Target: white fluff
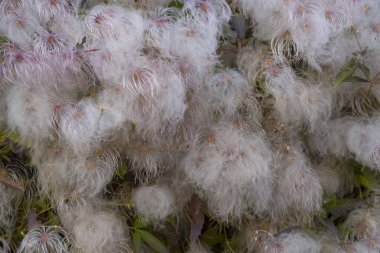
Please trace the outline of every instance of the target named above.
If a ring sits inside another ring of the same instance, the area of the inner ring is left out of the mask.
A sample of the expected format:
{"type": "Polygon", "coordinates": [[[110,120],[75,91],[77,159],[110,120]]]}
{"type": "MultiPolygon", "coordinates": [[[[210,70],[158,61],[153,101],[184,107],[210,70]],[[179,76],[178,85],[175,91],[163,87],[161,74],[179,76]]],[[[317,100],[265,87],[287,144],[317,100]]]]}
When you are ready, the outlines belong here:
{"type": "Polygon", "coordinates": [[[76,221],[72,229],[72,234],[74,242],[74,252],[83,253],[121,253],[130,251],[128,245],[129,239],[125,230],[125,227],[116,215],[103,211],[94,211],[86,210],[77,214],[76,221]]]}
{"type": "Polygon", "coordinates": [[[117,156],[113,150],[100,148],[96,151],[85,156],[77,155],[71,150],[58,145],[54,145],[43,154],[41,161],[34,161],[38,170],[38,176],[39,182],[44,193],[47,194],[54,193],[52,194],[67,195],[73,194],[83,197],[94,197],[103,192],[106,185],[111,180],[117,165],[117,156]]]}
{"type": "Polygon", "coordinates": [[[274,107],[278,113],[281,120],[298,126],[306,123],[310,130],[313,131],[322,126],[319,124],[322,124],[328,120],[332,110],[332,95],[328,90],[324,89],[321,85],[304,82],[296,76],[292,69],[281,64],[274,64],[267,70],[266,79],[268,83],[267,88],[269,93],[273,96],[275,103],[274,107]]]}
{"type": "Polygon", "coordinates": [[[291,146],[287,155],[280,162],[278,170],[279,175],[278,176],[275,198],[273,204],[277,206],[273,210],[273,217],[276,219],[288,218],[289,219],[293,218],[302,222],[304,221],[308,221],[312,215],[320,210],[322,206],[322,189],[317,174],[311,166],[306,156],[297,147],[291,146]]]}
{"type": "Polygon", "coordinates": [[[368,122],[358,123],[351,127],[347,134],[347,146],[349,150],[353,153],[356,160],[367,165],[374,169],[379,170],[380,168],[380,138],[378,129],[380,125],[380,120],[377,115],[368,122]]]}
{"type": "Polygon", "coordinates": [[[362,208],[364,209],[358,209],[351,212],[350,213],[345,222],[345,226],[350,234],[351,237],[357,239],[369,239],[374,237],[379,231],[379,223],[378,225],[379,214],[376,209],[368,209],[362,208]]]}
{"type": "Polygon", "coordinates": [[[232,126],[224,125],[213,127],[207,135],[203,136],[198,145],[193,146],[191,150],[183,160],[182,165],[188,180],[193,184],[199,195],[205,199],[208,205],[209,210],[217,217],[221,219],[226,220],[230,217],[236,218],[249,208],[253,208],[253,211],[259,213],[265,210],[271,193],[270,183],[272,178],[272,174],[270,168],[271,156],[271,152],[265,140],[260,134],[248,135],[241,130],[232,126]]]}
{"type": "Polygon", "coordinates": [[[143,187],[138,188],[134,194],[133,198],[134,202],[134,206],[136,210],[140,217],[146,220],[155,220],[157,221],[165,219],[167,216],[174,213],[175,206],[175,202],[174,195],[170,190],[162,186],[157,185],[153,186],[143,187]]]}
{"type": "Polygon", "coordinates": [[[305,252],[312,253],[321,253],[321,244],[315,239],[306,232],[300,231],[292,231],[290,232],[286,232],[283,234],[280,233],[277,237],[270,236],[264,241],[260,243],[259,252],[262,253],[307,253],[305,252]]]}
{"type": "Polygon", "coordinates": [[[51,252],[62,253],[69,253],[69,237],[63,229],[59,227],[50,227],[40,226],[32,229],[27,233],[22,241],[19,250],[18,248],[18,253],[47,253],[51,252]]]}

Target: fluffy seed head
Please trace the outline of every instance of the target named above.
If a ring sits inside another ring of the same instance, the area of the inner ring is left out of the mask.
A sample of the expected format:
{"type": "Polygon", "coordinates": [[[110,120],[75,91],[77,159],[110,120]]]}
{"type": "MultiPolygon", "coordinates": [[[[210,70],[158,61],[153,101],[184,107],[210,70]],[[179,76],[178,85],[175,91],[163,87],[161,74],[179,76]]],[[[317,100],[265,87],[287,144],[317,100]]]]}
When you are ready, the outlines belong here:
{"type": "Polygon", "coordinates": [[[175,205],[174,207],[175,201],[173,193],[168,189],[164,187],[156,185],[158,186],[141,187],[135,192],[133,198],[136,210],[139,215],[142,218],[146,220],[157,220],[157,221],[165,219],[169,215],[174,213],[175,205]]]}

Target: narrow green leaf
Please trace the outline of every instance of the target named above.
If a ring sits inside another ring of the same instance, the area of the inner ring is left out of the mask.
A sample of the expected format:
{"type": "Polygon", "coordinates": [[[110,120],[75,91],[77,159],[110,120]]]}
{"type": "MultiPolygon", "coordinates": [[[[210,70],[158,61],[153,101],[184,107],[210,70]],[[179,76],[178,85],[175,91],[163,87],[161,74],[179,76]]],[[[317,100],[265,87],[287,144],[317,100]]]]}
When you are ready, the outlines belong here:
{"type": "Polygon", "coordinates": [[[335,217],[337,218],[345,216],[350,212],[355,209],[359,208],[361,206],[366,202],[361,200],[355,199],[339,199],[337,202],[335,207],[331,210],[331,214],[335,217]]]}
{"type": "Polygon", "coordinates": [[[156,237],[152,234],[146,231],[140,230],[138,230],[142,238],[142,240],[154,250],[160,253],[169,253],[169,251],[163,243],[156,237]]]}
{"type": "Polygon", "coordinates": [[[348,77],[345,81],[345,82],[356,83],[368,83],[369,81],[360,77],[356,76],[350,76],[352,77],[348,77]]]}
{"type": "Polygon", "coordinates": [[[7,146],[9,147],[5,147],[1,149],[0,150],[0,155],[7,155],[11,150],[12,152],[12,147],[11,147],[7,146]]]}
{"type": "Polygon", "coordinates": [[[133,121],[131,124],[131,133],[134,134],[136,133],[137,129],[137,127],[135,123],[133,121]]]}
{"type": "Polygon", "coordinates": [[[142,239],[141,235],[140,230],[136,230],[133,234],[133,245],[134,251],[135,253],[139,253],[141,250],[142,239]]]}
{"type": "Polygon", "coordinates": [[[336,77],[336,85],[339,85],[344,82],[355,73],[356,67],[356,58],[351,58],[342,68],[336,77]]]}
{"type": "Polygon", "coordinates": [[[11,162],[10,158],[8,156],[4,155],[0,155],[0,158],[3,159],[8,162],[11,162]]]}
{"type": "Polygon", "coordinates": [[[127,167],[126,165],[122,160],[119,164],[118,168],[117,166],[116,175],[120,178],[124,178],[124,176],[125,176],[127,172],[127,167]]]}

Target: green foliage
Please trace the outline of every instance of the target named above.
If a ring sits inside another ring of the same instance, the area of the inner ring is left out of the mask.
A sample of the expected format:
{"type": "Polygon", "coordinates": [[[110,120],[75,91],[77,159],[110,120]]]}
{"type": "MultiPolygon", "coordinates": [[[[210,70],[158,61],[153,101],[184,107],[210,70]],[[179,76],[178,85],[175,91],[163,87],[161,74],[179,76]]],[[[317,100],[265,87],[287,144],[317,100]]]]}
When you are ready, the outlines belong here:
{"type": "Polygon", "coordinates": [[[363,74],[365,76],[366,80],[370,80],[370,69],[365,65],[363,64],[365,63],[360,63],[358,64],[357,64],[359,68],[363,74]]]}
{"type": "Polygon", "coordinates": [[[182,9],[183,7],[183,3],[177,0],[173,1],[169,3],[169,7],[173,7],[175,8],[182,9]]]}
{"type": "Polygon", "coordinates": [[[39,195],[34,195],[29,197],[24,197],[21,203],[18,208],[15,231],[13,231],[12,238],[15,242],[20,242],[28,231],[28,221],[29,223],[28,217],[30,213],[35,213],[37,217],[37,222],[49,226],[60,226],[60,221],[51,204],[47,199],[39,195]]]}
{"type": "Polygon", "coordinates": [[[0,160],[4,160],[9,163],[11,161],[9,155],[10,157],[10,155],[14,149],[14,145],[17,141],[19,139],[19,135],[18,134],[14,132],[10,132],[0,131],[0,160]]]}
{"type": "MultiPolygon", "coordinates": [[[[12,172],[20,176],[19,181],[14,181],[6,175],[1,176],[5,180],[0,180],[0,184],[5,184],[5,186],[14,188],[14,190],[20,192],[20,200],[17,204],[14,216],[15,218],[13,227],[2,228],[0,232],[0,236],[10,241],[12,247],[20,243],[28,231],[28,223],[30,226],[30,214],[35,214],[37,224],[41,223],[45,225],[52,226],[60,225],[60,221],[51,204],[48,200],[36,192],[37,184],[35,180],[33,169],[24,165],[20,165],[19,158],[23,158],[23,162],[27,162],[29,158],[20,153],[15,152],[17,144],[20,138],[18,134],[14,132],[4,131],[0,131],[0,159],[6,169],[9,167],[12,172]]],[[[16,252],[15,248],[12,249],[16,252]]]]}
{"type": "Polygon", "coordinates": [[[128,169],[126,163],[122,161],[120,161],[115,174],[117,174],[115,175],[121,179],[123,179],[124,178],[128,171],[128,169]]]}
{"type": "Polygon", "coordinates": [[[147,223],[138,219],[136,219],[136,220],[133,227],[132,228],[133,232],[132,236],[133,240],[133,244],[134,252],[138,253],[142,251],[142,244],[144,243],[150,247],[154,252],[161,253],[169,253],[169,251],[163,242],[151,233],[146,230],[149,225],[149,223],[147,223]]]}
{"type": "Polygon", "coordinates": [[[346,238],[349,232],[344,225],[345,220],[348,214],[352,211],[368,204],[366,200],[372,190],[379,187],[380,183],[380,174],[353,160],[346,160],[342,165],[343,168],[350,172],[350,185],[352,185],[352,190],[343,196],[331,195],[333,196],[325,196],[325,201],[323,207],[323,211],[321,215],[322,223],[334,225],[339,233],[340,238],[346,238]]]}
{"type": "Polygon", "coordinates": [[[339,85],[343,83],[344,82],[351,81],[348,79],[352,78],[356,70],[357,66],[357,61],[356,57],[353,57],[346,62],[340,71],[336,76],[335,81],[336,79],[336,85],[339,85]]]}
{"type": "Polygon", "coordinates": [[[206,230],[201,236],[200,239],[206,244],[212,247],[213,247],[224,242],[225,238],[224,238],[223,234],[221,234],[219,230],[221,230],[216,226],[212,226],[206,230]]]}

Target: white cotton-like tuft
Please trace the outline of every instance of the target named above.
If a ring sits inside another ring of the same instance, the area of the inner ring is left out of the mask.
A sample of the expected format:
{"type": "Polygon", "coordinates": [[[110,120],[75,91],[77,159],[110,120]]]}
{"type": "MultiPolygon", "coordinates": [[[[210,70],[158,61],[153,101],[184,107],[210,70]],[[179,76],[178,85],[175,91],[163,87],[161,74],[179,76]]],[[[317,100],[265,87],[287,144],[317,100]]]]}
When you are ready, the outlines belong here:
{"type": "Polygon", "coordinates": [[[164,30],[158,40],[147,42],[152,45],[153,48],[157,48],[163,57],[179,61],[181,60],[183,67],[181,68],[184,75],[188,74],[188,69],[195,68],[198,73],[206,73],[216,62],[216,52],[218,45],[217,36],[219,29],[214,25],[210,25],[206,23],[195,21],[196,20],[182,18],[177,21],[167,29],[164,30]],[[177,46],[181,44],[181,48],[177,46]]]}
{"type": "Polygon", "coordinates": [[[359,122],[351,127],[347,133],[347,146],[351,153],[352,152],[356,160],[374,169],[379,170],[380,168],[380,137],[379,133],[380,121],[380,116],[375,116],[367,122],[359,122]]]}
{"type": "Polygon", "coordinates": [[[340,175],[337,171],[332,168],[331,168],[326,164],[322,164],[318,165],[313,166],[315,169],[319,179],[319,181],[323,189],[326,193],[331,195],[336,194],[338,194],[341,188],[343,183],[340,175]]]}
{"type": "Polygon", "coordinates": [[[98,124],[97,134],[100,138],[105,139],[105,137],[109,136],[116,131],[122,128],[127,120],[127,109],[126,94],[126,90],[120,85],[116,85],[109,87],[105,88],[99,95],[97,99],[98,108],[101,112],[98,124]]]}
{"type": "Polygon", "coordinates": [[[94,39],[94,42],[104,39],[113,40],[119,45],[114,49],[122,49],[124,52],[132,50],[137,50],[142,47],[144,30],[145,28],[144,21],[140,13],[136,11],[128,11],[123,7],[116,5],[98,5],[92,8],[84,20],[84,30],[87,35],[94,39]]]}
{"type": "Polygon", "coordinates": [[[230,19],[232,13],[229,6],[226,1],[220,0],[185,0],[184,5],[183,11],[191,13],[197,20],[201,20],[205,22],[211,23],[215,23],[221,25],[227,23],[230,19]]]}
{"type": "Polygon", "coordinates": [[[128,73],[124,79],[123,86],[129,91],[126,98],[128,106],[127,119],[135,124],[135,131],[143,136],[147,136],[154,140],[156,136],[165,131],[173,132],[178,125],[183,119],[186,108],[186,92],[184,84],[180,76],[158,61],[155,65],[151,64],[141,68],[137,67],[132,73],[128,73]]]}
{"type": "Polygon", "coordinates": [[[348,156],[352,156],[358,161],[378,171],[380,167],[379,153],[380,147],[380,137],[378,131],[380,123],[379,117],[377,114],[370,118],[366,119],[347,117],[339,118],[329,122],[325,132],[323,131],[317,134],[313,134],[309,139],[309,144],[314,150],[318,151],[321,155],[332,154],[340,158],[348,156]]]}
{"type": "Polygon", "coordinates": [[[147,142],[143,140],[139,140],[136,142],[132,141],[126,148],[128,149],[126,152],[127,156],[131,161],[131,167],[136,173],[138,177],[141,181],[148,181],[151,179],[156,177],[160,172],[171,164],[171,161],[168,160],[168,152],[173,149],[169,146],[165,146],[165,142],[147,142]]]}
{"type": "MultiPolygon", "coordinates": [[[[67,40],[67,44],[66,44],[69,48],[73,48],[76,47],[77,43],[81,43],[81,42],[85,36],[83,29],[83,21],[82,19],[78,19],[76,14],[74,11],[68,15],[60,15],[56,17],[55,16],[55,21],[52,25],[51,29],[53,33],[57,32],[62,35],[64,35],[66,40],[67,40]]],[[[72,1],[74,0],[69,0],[72,1]]]]}
{"type": "Polygon", "coordinates": [[[202,84],[194,95],[188,106],[188,115],[191,119],[192,123],[198,126],[201,126],[218,122],[228,121],[232,121],[238,126],[243,128],[247,127],[254,131],[259,128],[259,123],[262,117],[262,113],[259,103],[249,85],[245,77],[237,71],[233,70],[217,71],[202,83],[202,84]]]}
{"type": "Polygon", "coordinates": [[[102,112],[101,108],[92,101],[88,100],[89,101],[82,101],[75,106],[73,106],[62,115],[61,127],[62,137],[69,143],[72,148],[76,153],[87,152],[91,149],[91,142],[97,141],[96,136],[99,125],[99,120],[101,117],[102,112]]]}
{"type": "Polygon", "coordinates": [[[71,11],[75,11],[71,8],[69,1],[64,1],[60,0],[56,1],[46,0],[23,0],[22,3],[23,8],[27,9],[30,13],[32,13],[38,18],[41,23],[48,22],[53,20],[59,16],[69,15],[71,11]]]}
{"type": "Polygon", "coordinates": [[[222,72],[216,73],[207,80],[204,85],[204,89],[200,92],[203,100],[207,101],[207,106],[214,111],[219,111],[228,115],[235,113],[238,107],[241,106],[244,100],[248,96],[250,89],[247,80],[238,72],[234,70],[228,70],[222,72]]]}
{"type": "Polygon", "coordinates": [[[314,133],[309,137],[308,144],[313,150],[319,152],[322,156],[332,154],[339,158],[346,157],[349,153],[346,142],[349,129],[355,124],[356,120],[351,117],[342,117],[329,121],[329,122],[325,130],[319,131],[314,133]]]}
{"type": "MultiPolygon", "coordinates": [[[[155,8],[162,7],[167,7],[168,5],[171,1],[169,0],[137,0],[139,1],[134,1],[138,8],[139,7],[144,8],[150,10],[157,9],[155,8]]],[[[120,2],[124,1],[124,2],[129,0],[115,0],[120,2]]]]}
{"type": "Polygon", "coordinates": [[[53,193],[66,194],[73,194],[84,197],[95,197],[104,190],[106,185],[112,178],[118,162],[118,157],[114,150],[99,148],[96,152],[88,154],[87,156],[76,155],[72,150],[58,146],[54,146],[49,150],[48,150],[41,162],[36,161],[36,165],[38,170],[38,176],[41,187],[45,194],[53,193]]]}
{"type": "Polygon", "coordinates": [[[271,40],[276,34],[280,34],[288,29],[290,25],[290,15],[286,5],[286,1],[268,0],[270,1],[264,0],[266,1],[260,0],[255,1],[249,0],[238,0],[241,6],[244,13],[255,21],[257,29],[255,33],[260,39],[265,40],[271,40]]]}
{"type": "Polygon", "coordinates": [[[52,94],[39,92],[38,90],[30,89],[20,86],[12,86],[9,91],[6,99],[7,107],[7,119],[8,127],[14,131],[18,132],[23,140],[29,145],[33,145],[36,141],[52,139],[55,131],[54,128],[55,121],[59,115],[55,115],[55,110],[62,100],[56,97],[52,94]]]}
{"type": "Polygon", "coordinates": [[[44,226],[41,226],[30,229],[23,239],[17,253],[48,253],[52,252],[59,253],[69,253],[69,243],[70,245],[69,237],[65,231],[62,228],[55,226],[48,227],[44,226]]]}
{"type": "Polygon", "coordinates": [[[377,244],[376,241],[373,240],[369,241],[364,240],[360,241],[350,242],[345,245],[338,248],[336,252],[337,253],[374,253],[378,252],[378,245],[375,244],[377,244]]]}
{"type": "Polygon", "coordinates": [[[312,67],[319,69],[319,57],[325,55],[325,49],[329,42],[330,38],[329,24],[325,17],[323,10],[317,1],[295,1],[290,3],[289,7],[292,20],[292,24],[289,30],[292,40],[295,44],[298,51],[299,51],[312,67]]]}
{"type": "Polygon", "coordinates": [[[266,44],[259,42],[254,43],[254,48],[248,47],[241,49],[237,57],[237,64],[239,69],[244,73],[250,84],[256,84],[256,80],[261,77],[262,71],[263,71],[263,67],[268,59],[270,47],[266,44]]]}
{"type": "Polygon", "coordinates": [[[277,185],[275,193],[274,204],[277,207],[273,209],[273,217],[282,219],[287,217],[290,218],[292,217],[302,222],[308,221],[310,217],[321,209],[322,205],[322,188],[319,181],[318,176],[307,157],[298,148],[291,146],[288,153],[278,165],[278,174],[277,185]]]}
{"type": "Polygon", "coordinates": [[[144,35],[146,27],[145,21],[140,13],[136,11],[127,11],[121,7],[115,6],[104,6],[100,5],[95,7],[87,16],[85,20],[85,29],[87,41],[85,45],[89,51],[88,56],[89,62],[93,67],[99,79],[106,84],[110,82],[120,84],[125,71],[138,64],[139,58],[143,58],[140,53],[144,45],[144,35]]]}
{"type": "Polygon", "coordinates": [[[138,188],[134,194],[133,198],[134,202],[134,206],[138,214],[142,219],[146,220],[150,220],[157,221],[165,219],[169,215],[174,214],[175,204],[174,194],[170,190],[163,186],[156,185],[154,186],[142,187],[138,188]]]}
{"type": "Polygon", "coordinates": [[[291,232],[290,234],[284,235],[280,235],[279,238],[282,244],[284,249],[283,249],[282,253],[306,253],[304,252],[313,253],[319,253],[321,249],[321,246],[319,242],[306,233],[302,232],[291,232]]]}
{"type": "Polygon", "coordinates": [[[275,102],[274,106],[281,120],[285,122],[288,122],[298,127],[305,123],[312,132],[319,128],[329,119],[332,109],[332,94],[321,85],[309,83],[298,78],[290,67],[279,64],[281,65],[275,64],[268,68],[266,74],[267,88],[267,92],[273,96],[275,102]]]}
{"type": "Polygon", "coordinates": [[[191,147],[190,151],[186,156],[182,162],[182,166],[187,178],[194,186],[199,195],[205,199],[209,209],[214,216],[220,219],[226,220],[230,217],[235,218],[239,218],[242,213],[248,209],[253,209],[254,212],[259,213],[263,212],[267,207],[268,200],[271,195],[271,186],[272,174],[269,167],[272,159],[271,152],[263,136],[258,133],[254,134],[247,134],[242,130],[230,125],[219,125],[212,128],[207,134],[202,137],[198,144],[191,147]]]}
{"type": "Polygon", "coordinates": [[[102,209],[110,204],[108,203],[96,198],[90,198],[86,199],[80,198],[67,198],[67,196],[61,196],[56,203],[57,203],[57,210],[61,221],[63,225],[71,235],[72,243],[71,252],[78,253],[119,253],[132,252],[128,245],[130,240],[128,231],[123,219],[115,213],[102,209]]]}
{"type": "Polygon", "coordinates": [[[111,213],[103,211],[93,211],[86,209],[82,211],[80,209],[72,228],[72,235],[74,243],[74,252],[83,253],[116,253],[131,252],[128,245],[129,239],[124,225],[117,216],[111,213]]]}
{"type": "Polygon", "coordinates": [[[30,49],[32,46],[32,37],[33,33],[41,29],[42,28],[34,16],[30,12],[26,10],[21,8],[17,8],[11,12],[7,13],[0,17],[0,29],[1,33],[7,36],[10,40],[18,45],[24,49],[30,49]]]}
{"type": "MultiPolygon", "coordinates": [[[[308,233],[303,231],[285,231],[281,232],[274,236],[270,235],[266,235],[267,238],[263,238],[263,240],[259,242],[259,251],[257,252],[264,253],[321,253],[321,244],[308,233]]],[[[255,236],[259,236],[258,232],[255,236]]]]}
{"type": "Polygon", "coordinates": [[[303,59],[312,67],[321,71],[321,65],[335,60],[333,56],[335,52],[335,47],[340,46],[336,39],[343,35],[346,29],[351,25],[347,13],[345,1],[279,1],[275,0],[265,1],[259,0],[255,1],[239,0],[240,5],[244,13],[252,19],[255,23],[255,29],[254,36],[265,41],[270,41],[274,55],[276,59],[285,62],[288,60],[298,60],[303,59]]]}
{"type": "Polygon", "coordinates": [[[374,237],[379,231],[379,226],[378,222],[379,218],[379,212],[375,209],[370,208],[368,209],[361,209],[353,210],[348,216],[344,224],[348,230],[350,236],[354,239],[369,239],[374,237]]]}

